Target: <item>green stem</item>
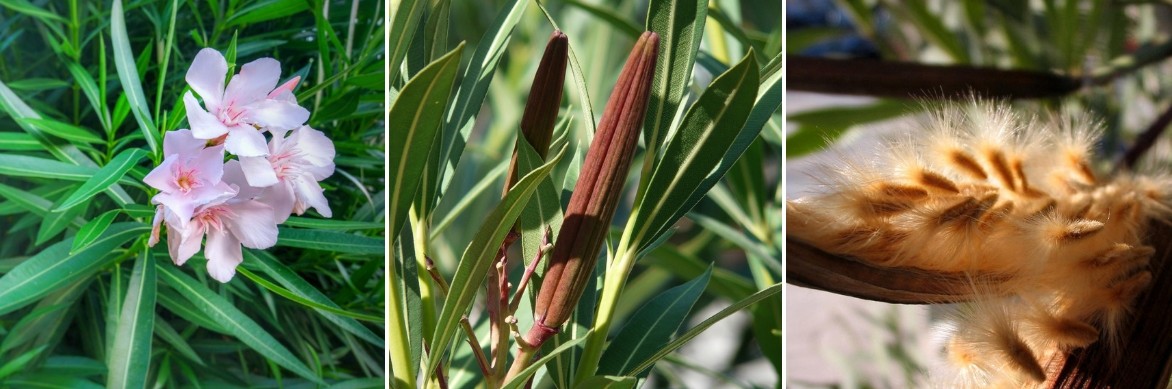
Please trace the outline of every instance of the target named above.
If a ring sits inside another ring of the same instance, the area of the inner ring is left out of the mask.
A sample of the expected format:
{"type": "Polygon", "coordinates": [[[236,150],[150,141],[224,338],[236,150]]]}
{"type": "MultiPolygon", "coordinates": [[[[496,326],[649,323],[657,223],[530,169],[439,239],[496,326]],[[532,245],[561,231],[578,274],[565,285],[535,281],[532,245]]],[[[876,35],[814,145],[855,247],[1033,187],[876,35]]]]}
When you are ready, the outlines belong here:
{"type": "Polygon", "coordinates": [[[391,346],[389,350],[391,363],[392,381],[391,388],[407,388],[414,387],[415,383],[414,370],[411,365],[408,345],[410,344],[408,335],[406,331],[407,325],[402,314],[401,298],[398,286],[401,282],[396,272],[396,260],[393,250],[389,263],[388,273],[391,279],[388,285],[388,312],[389,318],[388,339],[391,346]]]}
{"type": "Polygon", "coordinates": [[[620,244],[614,264],[606,273],[604,280],[603,290],[592,329],[588,335],[574,382],[581,382],[593,376],[596,371],[605,347],[605,343],[622,290],[636,259],[637,250],[630,248],[625,238],[620,244]]]}

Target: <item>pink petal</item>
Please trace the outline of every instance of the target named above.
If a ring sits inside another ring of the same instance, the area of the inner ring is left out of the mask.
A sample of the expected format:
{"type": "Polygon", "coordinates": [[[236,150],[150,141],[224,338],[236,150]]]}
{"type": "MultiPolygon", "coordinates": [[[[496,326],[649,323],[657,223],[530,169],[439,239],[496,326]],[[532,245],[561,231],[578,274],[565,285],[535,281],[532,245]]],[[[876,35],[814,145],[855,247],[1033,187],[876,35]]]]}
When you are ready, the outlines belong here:
{"type": "Polygon", "coordinates": [[[209,110],[216,110],[220,105],[222,96],[224,92],[224,80],[227,73],[227,63],[224,57],[216,50],[209,48],[204,48],[196,55],[186,75],[186,80],[193,90],[203,99],[209,110]]]}
{"type": "Polygon", "coordinates": [[[240,125],[230,129],[229,134],[224,144],[227,151],[239,156],[268,156],[268,149],[265,138],[260,132],[251,126],[247,125],[240,125]]]}
{"type": "Polygon", "coordinates": [[[228,133],[228,128],[215,116],[202,108],[191,93],[187,92],[184,96],[184,102],[187,113],[188,120],[193,136],[198,139],[213,139],[228,133]]]}
{"type": "Polygon", "coordinates": [[[144,177],[143,181],[150,186],[164,192],[170,192],[179,191],[178,187],[174,186],[174,182],[176,178],[174,175],[174,166],[180,157],[176,154],[168,154],[161,163],[144,177]]]}
{"type": "Polygon", "coordinates": [[[237,196],[238,190],[224,182],[217,182],[216,184],[208,186],[204,186],[189,192],[187,198],[198,206],[208,207],[223,203],[232,198],[237,196]]]}
{"type": "Polygon", "coordinates": [[[198,222],[184,224],[167,222],[168,234],[168,241],[170,254],[173,261],[176,265],[182,265],[196,253],[199,251],[204,235],[206,226],[198,222]]]}
{"type": "Polygon", "coordinates": [[[279,86],[267,95],[267,98],[282,101],[284,101],[296,104],[296,97],[292,92],[296,87],[300,80],[300,76],[296,76],[279,86]]]}
{"type": "Polygon", "coordinates": [[[261,58],[248,63],[242,66],[239,74],[232,77],[227,86],[224,97],[225,106],[243,106],[265,98],[274,88],[278,82],[281,70],[279,62],[271,58],[261,58]]]}
{"type": "Polygon", "coordinates": [[[233,235],[237,239],[246,247],[258,249],[264,249],[274,246],[277,240],[278,232],[273,209],[269,205],[256,201],[247,201],[231,205],[231,210],[235,215],[224,222],[233,235]]]}
{"type": "Polygon", "coordinates": [[[322,132],[307,126],[303,126],[296,130],[290,138],[291,141],[296,143],[297,147],[301,152],[301,158],[316,167],[329,167],[321,172],[325,175],[318,177],[316,173],[314,177],[320,180],[332,175],[334,168],[335,148],[331,140],[327,137],[322,132]]]}
{"type": "Polygon", "coordinates": [[[152,197],[152,202],[163,205],[180,219],[186,221],[192,218],[196,208],[201,205],[179,192],[161,192],[152,197]]]}
{"type": "Polygon", "coordinates": [[[246,108],[246,116],[243,120],[256,124],[262,127],[280,129],[291,129],[299,127],[307,121],[310,115],[309,111],[302,107],[294,103],[277,100],[267,99],[250,104],[246,108]]]}
{"type": "MultiPolygon", "coordinates": [[[[317,182],[312,180],[301,179],[294,182],[296,195],[298,199],[316,210],[323,216],[328,218],[333,216],[330,209],[327,201],[324,195],[324,191],[317,182]]],[[[302,214],[303,210],[297,214],[302,214]]]]}
{"type": "Polygon", "coordinates": [[[267,188],[262,198],[257,199],[272,206],[276,222],[278,224],[284,223],[288,218],[292,212],[296,198],[293,191],[292,183],[286,181],[267,188]]]}
{"type": "Polygon", "coordinates": [[[272,165],[266,157],[240,157],[240,165],[247,180],[249,185],[259,188],[271,186],[278,183],[278,179],[272,165]]]}
{"type": "Polygon", "coordinates": [[[188,164],[194,171],[199,180],[206,185],[210,185],[221,181],[224,165],[223,158],[223,148],[218,146],[201,150],[188,164]]]}
{"type": "Polygon", "coordinates": [[[207,271],[212,278],[222,283],[226,283],[232,279],[235,273],[236,267],[243,261],[240,242],[227,231],[212,228],[207,233],[207,244],[204,251],[205,256],[208,260],[207,265],[207,271]]]}
{"type": "MultiPolygon", "coordinates": [[[[253,199],[261,195],[264,189],[250,184],[240,161],[234,160],[230,160],[225,164],[225,168],[223,180],[226,184],[234,185],[239,188],[239,192],[235,196],[236,200],[244,201],[253,199]]],[[[262,159],[267,165],[267,160],[263,157],[240,157],[241,160],[252,159],[262,159]]],[[[270,165],[269,170],[273,170],[270,165]]]]}
{"type": "Polygon", "coordinates": [[[167,132],[164,137],[164,155],[178,154],[183,157],[193,156],[203,150],[207,141],[196,139],[190,130],[186,129],[179,130],[167,132]]]}
{"type": "Polygon", "coordinates": [[[164,213],[166,209],[164,206],[160,205],[156,207],[156,212],[152,220],[152,229],[148,241],[148,247],[152,247],[156,245],[159,241],[160,230],[161,224],[164,218],[164,213]]]}

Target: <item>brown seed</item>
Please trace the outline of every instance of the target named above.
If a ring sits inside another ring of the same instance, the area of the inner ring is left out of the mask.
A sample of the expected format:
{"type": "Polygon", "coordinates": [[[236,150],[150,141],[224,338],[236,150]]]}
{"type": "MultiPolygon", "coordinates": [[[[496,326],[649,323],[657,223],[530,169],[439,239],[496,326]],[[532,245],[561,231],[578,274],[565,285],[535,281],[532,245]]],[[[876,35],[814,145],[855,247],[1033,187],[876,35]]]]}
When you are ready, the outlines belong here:
{"type": "Polygon", "coordinates": [[[987,175],[975,160],[961,150],[951,150],[948,154],[949,161],[959,170],[982,180],[987,179],[987,175]]]}
{"type": "Polygon", "coordinates": [[[953,193],[958,193],[959,191],[955,183],[944,176],[937,173],[926,170],[920,170],[916,176],[916,180],[921,184],[925,186],[953,193]]]}
{"type": "Polygon", "coordinates": [[[1011,170],[1004,154],[1001,150],[991,148],[985,151],[986,155],[985,156],[989,163],[992,165],[994,172],[1005,187],[1012,190],[1021,189],[1019,188],[1015,188],[1012,176],[1011,170]]]}
{"type": "Polygon", "coordinates": [[[1093,235],[1097,233],[1103,229],[1104,225],[1102,222],[1091,220],[1081,219],[1068,224],[1062,234],[1056,238],[1060,242],[1070,242],[1083,239],[1093,235]]]}
{"type": "Polygon", "coordinates": [[[911,199],[919,199],[927,196],[928,194],[926,190],[922,188],[914,186],[882,182],[875,185],[874,191],[883,196],[888,198],[911,199]]]}

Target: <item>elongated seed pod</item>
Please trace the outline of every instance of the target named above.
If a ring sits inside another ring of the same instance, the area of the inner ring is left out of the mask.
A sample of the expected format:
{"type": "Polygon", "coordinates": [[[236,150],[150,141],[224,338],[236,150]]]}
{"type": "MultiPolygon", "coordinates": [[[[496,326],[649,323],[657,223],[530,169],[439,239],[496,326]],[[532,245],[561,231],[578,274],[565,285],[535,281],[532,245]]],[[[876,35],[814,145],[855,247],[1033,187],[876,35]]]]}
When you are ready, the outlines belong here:
{"type": "Polygon", "coordinates": [[[569,317],[583,291],[587,278],[593,269],[615,212],[638,141],[649,95],[658,50],[659,36],[652,32],[645,32],[636,42],[615,86],[583,164],[554,247],[535,306],[534,325],[526,336],[526,341],[538,347],[569,317]]]}

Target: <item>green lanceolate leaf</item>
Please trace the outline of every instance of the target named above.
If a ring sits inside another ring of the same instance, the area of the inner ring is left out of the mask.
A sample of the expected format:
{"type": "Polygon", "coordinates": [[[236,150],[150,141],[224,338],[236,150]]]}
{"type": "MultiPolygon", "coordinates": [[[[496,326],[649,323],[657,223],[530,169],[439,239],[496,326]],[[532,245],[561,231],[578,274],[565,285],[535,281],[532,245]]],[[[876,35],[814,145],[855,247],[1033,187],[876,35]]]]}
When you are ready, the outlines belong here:
{"type": "Polygon", "coordinates": [[[565,146],[555,156],[535,170],[526,175],[508,192],[504,198],[491,212],[461,257],[451,284],[451,289],[446,297],[432,337],[431,353],[424,374],[430,375],[439,364],[451,340],[461,316],[465,314],[483,281],[497,253],[498,246],[513,227],[534,192],[565,153],[565,146]]]}
{"type": "Polygon", "coordinates": [[[279,228],[277,245],[279,246],[303,248],[344,253],[363,254],[382,254],[385,250],[384,240],[371,238],[363,236],[333,231],[283,228],[279,228]]]}
{"type": "MultiPolygon", "coordinates": [[[[499,62],[504,53],[513,31],[528,5],[529,1],[511,0],[505,4],[490,27],[480,41],[462,77],[457,93],[450,106],[440,138],[439,154],[432,156],[427,170],[425,180],[432,187],[420,189],[426,191],[422,195],[428,200],[436,194],[443,192],[452,178],[455,169],[463,153],[465,142],[471,130],[471,121],[480,108],[485,98],[499,62]]],[[[430,206],[434,207],[435,202],[429,202],[430,206]]],[[[431,210],[426,208],[425,213],[431,210]]]]}
{"type": "Polygon", "coordinates": [[[0,314],[11,312],[67,284],[86,277],[107,264],[112,252],[126,242],[148,230],[150,226],[139,223],[119,223],[112,226],[88,247],[73,254],[69,253],[71,243],[67,241],[56,243],[18,265],[0,279],[0,314]]]}
{"type": "Polygon", "coordinates": [[[44,216],[37,234],[36,245],[43,244],[56,236],[75,222],[78,226],[82,225],[78,218],[85,211],[85,207],[76,207],[67,209],[63,212],[47,212],[44,216]]]}
{"type": "Polygon", "coordinates": [[[749,115],[757,95],[759,79],[754,53],[751,49],[748,54],[736,65],[714,80],[685,115],[677,132],[665,147],[662,159],[656,164],[635,216],[632,247],[643,247],[654,241],[695,204],[686,202],[696,192],[706,193],[711,186],[703,187],[709,174],[726,159],[725,154],[736,141],[739,133],[727,129],[741,129],[749,115]]]}
{"type": "Polygon", "coordinates": [[[323,383],[321,379],[290,351],[248,316],[233,305],[226,299],[181,271],[178,267],[162,262],[157,263],[162,279],[174,288],[192,305],[205,314],[242,342],[271,361],[305,378],[318,383],[323,383]]]}
{"type": "Polygon", "coordinates": [[[385,228],[384,223],[346,220],[334,220],[292,216],[283,223],[284,226],[325,230],[338,230],[345,231],[368,230],[380,230],[385,228]]]}
{"type": "MultiPolygon", "coordinates": [[[[0,82],[0,108],[16,121],[18,125],[39,142],[43,150],[47,151],[60,160],[80,166],[96,169],[97,165],[90,158],[74,145],[61,142],[48,136],[46,133],[27,123],[26,119],[40,119],[40,115],[25,103],[2,82],[0,82]]],[[[121,204],[133,203],[133,199],[120,187],[111,188],[115,201],[121,204]]]]}
{"type": "Polygon", "coordinates": [[[401,68],[402,62],[408,52],[409,45],[416,30],[416,26],[428,3],[424,0],[402,0],[393,12],[390,34],[391,39],[388,43],[388,48],[390,52],[388,66],[390,71],[389,80],[392,84],[396,82],[401,68]]]}
{"type": "Polygon", "coordinates": [[[578,383],[574,389],[634,389],[638,381],[638,377],[605,375],[597,375],[589,378],[578,383]]]}
{"type": "Polygon", "coordinates": [[[21,155],[0,154],[0,175],[16,177],[27,177],[49,179],[55,179],[75,181],[84,181],[96,174],[97,169],[89,167],[75,165],[55,160],[21,155]]]}
{"type": "Polygon", "coordinates": [[[20,120],[25,123],[35,127],[46,133],[65,140],[94,144],[104,143],[105,141],[90,131],[84,128],[55,120],[42,118],[26,118],[20,120]]]}
{"type": "Polygon", "coordinates": [[[145,388],[150,370],[146,367],[150,365],[154,327],[156,295],[156,269],[153,258],[148,250],[144,250],[136,261],[119,318],[111,352],[107,357],[109,372],[107,379],[107,388],[145,388]]]}
{"type": "Polygon", "coordinates": [[[783,287],[783,283],[777,283],[729,306],[690,329],[674,340],[667,344],[652,355],[624,372],[627,376],[650,368],[655,362],[673,352],[721,320],[739,311],[760,301],[780,293],[783,287]]]}
{"type": "Polygon", "coordinates": [[[131,110],[153,154],[159,152],[159,141],[138,73],[134,55],[131,49],[125,22],[125,17],[121,0],[114,0],[110,17],[110,36],[113,49],[115,64],[122,86],[131,110]]]}
{"type": "MultiPolygon", "coordinates": [[[[708,9],[706,0],[651,0],[646,23],[647,30],[658,33],[661,38],[660,53],[657,60],[648,108],[644,123],[644,140],[650,154],[657,150],[666,137],[681,100],[689,85],[696,56],[704,30],[708,9]]],[[[650,158],[655,158],[655,154],[651,154],[650,158]]]]}
{"type": "Polygon", "coordinates": [[[43,345],[41,346],[26,352],[5,363],[0,364],[0,379],[3,379],[25,368],[37,356],[46,349],[49,345],[43,345]]]}
{"type": "MultiPolygon", "coordinates": [[[[344,311],[327,296],[286,266],[282,264],[271,254],[266,251],[254,250],[245,250],[246,263],[260,270],[271,277],[303,301],[296,301],[311,307],[328,320],[336,324],[343,329],[367,341],[380,346],[385,344],[381,338],[355,320],[356,316],[367,320],[369,315],[357,315],[344,311]]],[[[373,322],[380,323],[384,320],[377,316],[373,322]]]]}
{"type": "MultiPolygon", "coordinates": [[[[685,320],[697,300],[706,288],[712,273],[711,265],[701,276],[683,284],[667,290],[656,296],[645,304],[629,319],[624,327],[612,341],[604,353],[597,372],[603,375],[617,375],[629,371],[637,363],[645,359],[669,341],[685,320]]],[[[646,372],[634,371],[641,376],[645,376],[646,372]]]]}
{"type": "Polygon", "coordinates": [[[58,206],[53,211],[58,212],[68,209],[88,200],[98,193],[104,190],[119,180],[147,154],[143,149],[134,148],[125,150],[116,156],[105,166],[101,168],[58,206]]]}
{"type": "Polygon", "coordinates": [[[461,45],[426,67],[403,88],[390,110],[389,167],[390,180],[389,189],[389,220],[391,231],[390,236],[398,236],[416,193],[433,144],[439,138],[436,134],[442,123],[445,110],[460,63],[461,45]]]}
{"type": "MultiPolygon", "coordinates": [[[[517,224],[518,230],[522,235],[522,257],[526,262],[535,258],[547,229],[551,232],[548,243],[552,244],[556,233],[561,229],[561,222],[563,218],[559,192],[553,183],[552,177],[546,177],[539,185],[520,216],[517,224]]],[[[517,143],[518,174],[524,174],[535,169],[544,162],[534,149],[523,137],[519,136],[517,143]]]]}

